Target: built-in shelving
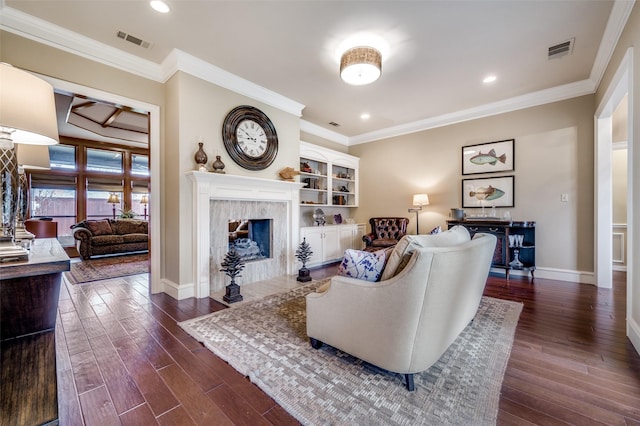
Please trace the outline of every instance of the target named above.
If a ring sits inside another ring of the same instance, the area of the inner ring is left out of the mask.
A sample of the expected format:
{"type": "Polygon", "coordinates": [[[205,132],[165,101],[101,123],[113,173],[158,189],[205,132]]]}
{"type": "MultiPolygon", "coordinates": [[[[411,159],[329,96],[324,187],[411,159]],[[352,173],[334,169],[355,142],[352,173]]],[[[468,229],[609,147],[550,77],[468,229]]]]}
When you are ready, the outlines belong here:
{"type": "Polygon", "coordinates": [[[358,171],[359,159],[351,155],[304,142],[300,142],[300,182],[306,185],[300,191],[300,200],[302,206],[325,206],[358,207],[358,171]]]}

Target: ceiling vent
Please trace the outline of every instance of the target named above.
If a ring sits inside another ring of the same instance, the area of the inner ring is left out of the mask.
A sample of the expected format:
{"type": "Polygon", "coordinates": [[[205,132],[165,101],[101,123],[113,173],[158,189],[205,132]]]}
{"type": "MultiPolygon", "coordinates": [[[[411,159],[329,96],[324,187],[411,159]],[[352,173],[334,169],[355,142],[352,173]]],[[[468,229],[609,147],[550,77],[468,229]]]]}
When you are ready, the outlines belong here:
{"type": "Polygon", "coordinates": [[[341,124],[331,121],[333,122],[329,122],[330,125],[335,127],[339,127],[340,125],[341,124]]]}
{"type": "Polygon", "coordinates": [[[150,43],[130,34],[127,33],[123,31],[118,31],[117,33],[117,37],[124,40],[143,48],[148,48],[150,47],[150,43]]]}
{"type": "Polygon", "coordinates": [[[575,40],[575,38],[571,38],[571,39],[555,45],[548,48],[548,59],[557,58],[568,55],[572,54],[575,40]]]}

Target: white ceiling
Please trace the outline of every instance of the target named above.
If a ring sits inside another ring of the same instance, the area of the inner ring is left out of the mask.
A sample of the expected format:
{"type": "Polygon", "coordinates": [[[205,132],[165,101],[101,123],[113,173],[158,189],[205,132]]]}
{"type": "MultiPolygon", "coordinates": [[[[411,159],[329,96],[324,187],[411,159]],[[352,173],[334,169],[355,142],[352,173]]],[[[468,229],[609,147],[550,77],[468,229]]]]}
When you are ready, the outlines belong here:
{"type": "Polygon", "coordinates": [[[165,74],[175,49],[212,65],[302,105],[302,129],[347,144],[353,144],[490,114],[594,92],[634,2],[625,0],[393,1],[201,1],[167,0],[172,12],[164,16],[152,10],[147,1],[57,0],[5,0],[0,28],[38,39],[44,37],[42,27],[50,25],[31,18],[36,17],[54,25],[48,31],[50,42],[67,48],[112,64],[118,61],[109,52],[123,52],[123,58],[138,57],[146,63],[162,66],[165,74]],[[380,79],[369,86],[350,86],[339,80],[339,46],[348,38],[366,33],[373,35],[389,44],[380,79]],[[575,37],[574,54],[550,60],[546,57],[548,47],[575,37]],[[115,35],[119,29],[149,42],[151,47],[145,49],[120,39],[115,35]],[[497,82],[484,85],[481,80],[491,72],[497,76],[497,82]],[[370,113],[369,120],[361,120],[360,113],[370,113]],[[328,125],[331,121],[339,123],[340,127],[328,125]],[[88,42],[79,35],[101,43],[88,42]],[[75,45],[68,40],[75,37],[75,45]]]}

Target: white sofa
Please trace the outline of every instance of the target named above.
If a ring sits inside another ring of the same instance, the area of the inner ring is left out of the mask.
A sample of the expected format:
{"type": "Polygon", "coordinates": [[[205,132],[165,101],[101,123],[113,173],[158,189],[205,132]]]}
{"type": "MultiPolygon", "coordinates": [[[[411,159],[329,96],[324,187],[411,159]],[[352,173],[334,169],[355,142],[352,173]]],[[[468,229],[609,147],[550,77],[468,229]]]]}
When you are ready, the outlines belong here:
{"type": "Polygon", "coordinates": [[[434,364],[475,316],[484,290],[496,242],[496,236],[477,233],[472,240],[464,227],[457,227],[436,235],[404,236],[391,253],[380,282],[370,282],[342,276],[334,276],[328,284],[306,296],[307,310],[307,333],[314,348],[318,349],[325,343],[384,369],[405,375],[407,390],[414,391],[413,374],[426,370],[434,364]]]}

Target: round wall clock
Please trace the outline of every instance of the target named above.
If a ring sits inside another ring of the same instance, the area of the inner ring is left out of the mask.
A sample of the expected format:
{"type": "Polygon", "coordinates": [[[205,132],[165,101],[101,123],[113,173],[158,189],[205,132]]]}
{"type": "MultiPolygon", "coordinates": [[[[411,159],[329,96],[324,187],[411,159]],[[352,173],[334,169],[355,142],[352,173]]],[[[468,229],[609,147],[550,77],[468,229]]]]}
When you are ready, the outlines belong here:
{"type": "Polygon", "coordinates": [[[278,140],[276,131],[270,119],[260,110],[251,106],[243,105],[235,108],[229,112],[223,123],[222,134],[224,146],[231,158],[242,167],[249,170],[262,170],[268,167],[275,159],[278,148],[278,140]]]}

